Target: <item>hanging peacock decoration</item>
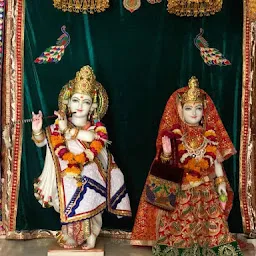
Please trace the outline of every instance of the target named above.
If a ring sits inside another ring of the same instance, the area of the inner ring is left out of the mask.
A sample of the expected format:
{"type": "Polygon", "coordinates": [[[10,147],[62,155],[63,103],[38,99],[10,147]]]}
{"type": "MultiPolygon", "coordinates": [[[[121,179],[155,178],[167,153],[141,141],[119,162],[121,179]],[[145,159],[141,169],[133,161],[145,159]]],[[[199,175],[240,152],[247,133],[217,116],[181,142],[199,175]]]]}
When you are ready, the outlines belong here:
{"type": "Polygon", "coordinates": [[[200,29],[200,33],[195,37],[194,42],[194,43],[199,50],[200,50],[200,54],[205,63],[210,66],[213,65],[224,66],[231,65],[231,62],[223,56],[223,54],[218,50],[214,48],[209,48],[209,44],[208,43],[202,35],[203,35],[204,31],[203,29],[200,29]]]}
{"type": "Polygon", "coordinates": [[[54,63],[58,63],[61,59],[64,54],[65,50],[65,48],[69,45],[70,41],[70,36],[66,31],[66,26],[62,26],[60,30],[64,33],[57,39],[55,46],[51,46],[46,49],[40,56],[36,58],[34,62],[38,64],[54,63]]]}

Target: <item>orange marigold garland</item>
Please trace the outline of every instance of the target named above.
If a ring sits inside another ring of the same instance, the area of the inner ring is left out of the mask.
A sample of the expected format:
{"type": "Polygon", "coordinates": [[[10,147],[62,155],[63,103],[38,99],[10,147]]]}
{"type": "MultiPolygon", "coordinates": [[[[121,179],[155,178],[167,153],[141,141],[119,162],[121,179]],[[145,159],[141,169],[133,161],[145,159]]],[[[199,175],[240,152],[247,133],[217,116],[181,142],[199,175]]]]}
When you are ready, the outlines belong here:
{"type": "Polygon", "coordinates": [[[198,159],[189,154],[188,151],[185,146],[182,142],[182,133],[180,129],[180,126],[176,125],[172,127],[171,131],[165,131],[162,136],[167,136],[170,138],[176,138],[178,146],[178,155],[180,159],[180,161],[184,168],[185,169],[189,170],[189,174],[185,177],[188,182],[195,182],[200,180],[201,176],[201,170],[205,170],[209,168],[214,162],[216,158],[217,148],[218,143],[216,134],[214,130],[210,129],[204,132],[204,138],[206,139],[206,143],[207,143],[204,149],[204,154],[202,158],[198,159]]]}
{"type": "Polygon", "coordinates": [[[101,122],[97,122],[94,130],[96,134],[96,139],[90,143],[90,147],[83,152],[79,154],[72,154],[66,146],[65,139],[63,135],[59,130],[58,123],[55,123],[54,131],[51,134],[50,139],[56,156],[61,159],[68,162],[68,167],[64,171],[66,175],[69,175],[77,179],[77,187],[82,186],[81,177],[81,173],[83,168],[88,162],[93,160],[103,148],[108,138],[106,129],[101,122]]]}

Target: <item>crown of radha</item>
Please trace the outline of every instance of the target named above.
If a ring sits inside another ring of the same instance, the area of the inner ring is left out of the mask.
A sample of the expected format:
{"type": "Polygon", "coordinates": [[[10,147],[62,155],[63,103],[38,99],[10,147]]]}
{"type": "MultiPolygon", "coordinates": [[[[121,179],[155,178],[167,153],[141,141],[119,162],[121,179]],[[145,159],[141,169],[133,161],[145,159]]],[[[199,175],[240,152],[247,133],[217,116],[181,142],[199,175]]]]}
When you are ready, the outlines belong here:
{"type": "Polygon", "coordinates": [[[205,95],[201,92],[199,88],[199,84],[198,79],[194,76],[192,76],[189,81],[188,84],[189,89],[181,95],[181,102],[184,106],[185,103],[192,102],[198,102],[203,103],[205,99],[205,95]]]}
{"type": "Polygon", "coordinates": [[[69,86],[70,96],[71,96],[76,93],[79,93],[88,95],[92,97],[93,98],[97,89],[97,84],[96,77],[91,67],[87,65],[87,66],[82,67],[80,71],[76,72],[76,75],[74,79],[70,81],[69,82],[69,86]]]}

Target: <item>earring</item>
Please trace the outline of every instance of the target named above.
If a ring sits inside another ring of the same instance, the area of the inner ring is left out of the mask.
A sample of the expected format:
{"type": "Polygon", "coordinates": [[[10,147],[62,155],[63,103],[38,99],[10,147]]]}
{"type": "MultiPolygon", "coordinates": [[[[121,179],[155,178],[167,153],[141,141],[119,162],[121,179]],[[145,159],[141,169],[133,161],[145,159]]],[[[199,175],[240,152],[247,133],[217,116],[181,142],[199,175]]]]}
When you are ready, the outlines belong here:
{"type": "Polygon", "coordinates": [[[93,112],[89,111],[88,116],[88,120],[91,121],[92,117],[92,113],[93,112]]]}
{"type": "Polygon", "coordinates": [[[71,111],[69,105],[67,111],[67,116],[71,116],[71,111]]]}
{"type": "Polygon", "coordinates": [[[205,130],[205,123],[204,116],[202,116],[202,118],[200,122],[200,124],[205,130]]]}
{"type": "Polygon", "coordinates": [[[203,115],[200,121],[200,125],[203,126],[204,122],[204,118],[203,115]]]}

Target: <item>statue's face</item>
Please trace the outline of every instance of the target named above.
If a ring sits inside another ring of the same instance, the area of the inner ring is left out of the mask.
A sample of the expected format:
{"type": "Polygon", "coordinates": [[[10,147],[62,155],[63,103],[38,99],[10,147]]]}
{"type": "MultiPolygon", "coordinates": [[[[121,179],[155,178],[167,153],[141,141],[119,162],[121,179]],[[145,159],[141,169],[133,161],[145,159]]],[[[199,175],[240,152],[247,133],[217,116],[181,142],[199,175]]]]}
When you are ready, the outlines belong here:
{"type": "Polygon", "coordinates": [[[78,93],[74,93],[76,94],[73,94],[69,102],[69,105],[72,116],[83,118],[83,117],[87,117],[92,106],[92,98],[88,95],[78,93]]]}
{"type": "Polygon", "coordinates": [[[187,124],[194,125],[198,125],[202,118],[203,114],[203,107],[202,103],[196,103],[188,102],[190,103],[185,103],[183,106],[182,111],[184,119],[184,120],[187,124]]]}

